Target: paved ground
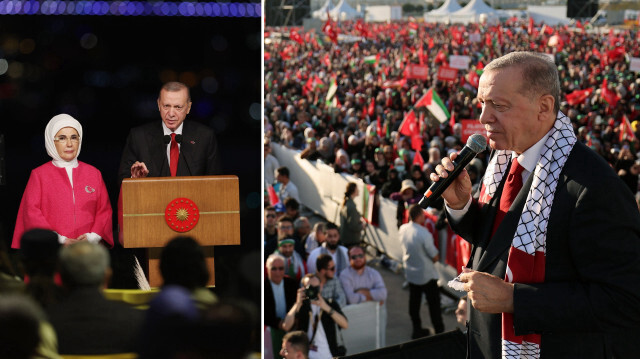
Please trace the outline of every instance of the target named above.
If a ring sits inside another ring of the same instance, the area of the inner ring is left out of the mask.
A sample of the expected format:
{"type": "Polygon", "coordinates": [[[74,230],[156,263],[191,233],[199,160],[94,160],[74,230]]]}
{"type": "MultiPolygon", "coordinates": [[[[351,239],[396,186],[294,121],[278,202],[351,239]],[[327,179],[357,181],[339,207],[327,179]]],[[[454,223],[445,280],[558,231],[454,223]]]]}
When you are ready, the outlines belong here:
{"type": "MultiPolygon", "coordinates": [[[[411,340],[412,329],[410,318],[408,312],[409,289],[402,286],[405,281],[403,271],[394,271],[397,263],[393,264],[388,267],[383,265],[380,257],[375,257],[375,250],[371,248],[367,252],[368,265],[380,272],[386,285],[388,294],[387,303],[387,313],[386,346],[394,345],[406,342],[411,340]]],[[[458,328],[465,329],[457,323],[454,312],[457,305],[457,301],[441,294],[441,306],[443,310],[443,319],[446,332],[458,328]]],[[[423,304],[421,307],[421,315],[423,327],[431,329],[432,333],[434,332],[431,322],[428,307],[423,298],[423,304]]],[[[323,221],[326,219],[305,211],[301,214],[309,218],[312,227],[318,221],[323,221]]]]}
{"type": "MultiPolygon", "coordinates": [[[[403,343],[411,340],[412,329],[408,310],[409,292],[408,287],[403,289],[404,277],[402,272],[396,273],[380,264],[378,260],[372,260],[368,263],[374,268],[380,272],[386,285],[388,294],[387,305],[387,312],[386,345],[387,346],[403,343]]],[[[441,296],[441,305],[443,309],[443,319],[445,326],[445,331],[449,331],[458,328],[463,329],[463,327],[457,323],[454,312],[457,302],[447,297],[441,296]]],[[[425,301],[421,307],[421,316],[424,327],[433,330],[428,309],[425,301]]]]}

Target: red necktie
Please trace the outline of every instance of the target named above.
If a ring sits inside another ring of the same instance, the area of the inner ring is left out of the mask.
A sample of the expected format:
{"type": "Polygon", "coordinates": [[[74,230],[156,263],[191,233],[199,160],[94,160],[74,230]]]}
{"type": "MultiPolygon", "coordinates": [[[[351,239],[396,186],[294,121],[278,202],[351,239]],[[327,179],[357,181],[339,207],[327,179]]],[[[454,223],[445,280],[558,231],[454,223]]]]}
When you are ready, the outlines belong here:
{"type": "Polygon", "coordinates": [[[171,133],[170,155],[170,168],[171,176],[175,177],[177,173],[178,162],[179,156],[179,148],[177,143],[175,139],[175,133],[171,133]]]}
{"type": "Polygon", "coordinates": [[[493,226],[492,237],[505,215],[508,211],[523,185],[522,177],[522,173],[524,169],[515,158],[512,163],[500,199],[499,208],[496,214],[493,226]]]}

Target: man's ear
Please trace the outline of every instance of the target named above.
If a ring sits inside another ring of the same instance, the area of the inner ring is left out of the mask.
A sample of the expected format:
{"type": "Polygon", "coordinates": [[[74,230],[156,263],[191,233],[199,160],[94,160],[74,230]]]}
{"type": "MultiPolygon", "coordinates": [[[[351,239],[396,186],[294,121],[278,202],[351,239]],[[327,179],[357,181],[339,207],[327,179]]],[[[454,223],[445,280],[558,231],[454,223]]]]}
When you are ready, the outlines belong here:
{"type": "Polygon", "coordinates": [[[557,115],[554,111],[555,99],[551,94],[547,94],[541,96],[538,101],[539,109],[538,119],[545,122],[551,120],[555,120],[557,115]]]}

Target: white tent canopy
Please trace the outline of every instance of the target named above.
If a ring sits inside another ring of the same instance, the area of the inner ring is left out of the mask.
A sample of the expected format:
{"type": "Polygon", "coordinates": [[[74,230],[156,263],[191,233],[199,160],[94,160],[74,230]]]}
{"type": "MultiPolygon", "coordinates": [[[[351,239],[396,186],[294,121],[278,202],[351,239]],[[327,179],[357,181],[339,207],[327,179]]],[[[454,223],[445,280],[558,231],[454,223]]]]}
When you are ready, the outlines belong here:
{"type": "Polygon", "coordinates": [[[330,12],[330,16],[335,20],[339,20],[340,21],[344,20],[348,20],[360,17],[362,17],[361,13],[356,10],[349,5],[345,0],[341,0],[330,12]]]}
{"type": "Polygon", "coordinates": [[[462,7],[458,4],[457,0],[446,0],[443,4],[443,5],[438,8],[428,12],[431,15],[447,15],[456,11],[460,10],[462,7]]]}
{"type": "Polygon", "coordinates": [[[436,9],[428,12],[424,14],[424,18],[425,22],[449,22],[449,15],[452,13],[457,11],[461,9],[461,7],[456,0],[446,0],[443,5],[436,9]]]}
{"type": "Polygon", "coordinates": [[[333,8],[332,1],[333,0],[326,0],[325,4],[317,10],[312,13],[312,18],[317,18],[322,20],[326,20],[327,18],[327,12],[331,10],[333,8]]]}
{"type": "Polygon", "coordinates": [[[481,18],[486,16],[487,20],[498,19],[503,12],[494,9],[488,5],[482,0],[471,0],[465,7],[451,14],[450,18],[452,22],[471,23],[480,22],[481,18]]]}

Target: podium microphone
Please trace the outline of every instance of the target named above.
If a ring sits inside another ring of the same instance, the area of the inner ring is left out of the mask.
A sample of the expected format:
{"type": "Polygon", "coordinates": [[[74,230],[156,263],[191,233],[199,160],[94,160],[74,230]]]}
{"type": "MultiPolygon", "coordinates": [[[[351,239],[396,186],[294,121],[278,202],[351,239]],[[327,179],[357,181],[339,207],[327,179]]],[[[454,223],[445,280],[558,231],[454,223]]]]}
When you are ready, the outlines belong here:
{"type": "Polygon", "coordinates": [[[468,138],[466,145],[461,151],[455,161],[453,161],[454,168],[451,172],[447,171],[448,175],[446,178],[440,178],[440,180],[432,184],[425,193],[423,197],[418,203],[421,208],[425,209],[433,205],[434,203],[457,177],[458,177],[461,172],[477,154],[485,149],[487,144],[485,137],[479,134],[474,134],[468,138]]]}

